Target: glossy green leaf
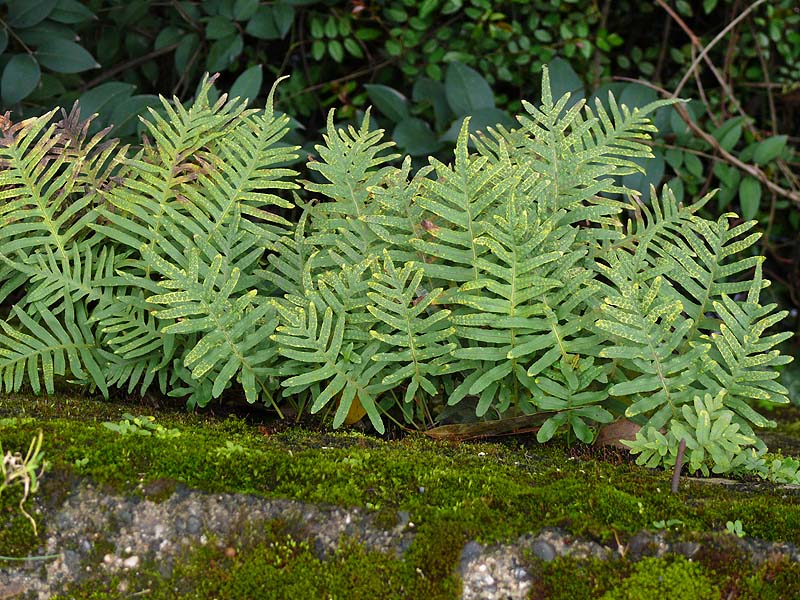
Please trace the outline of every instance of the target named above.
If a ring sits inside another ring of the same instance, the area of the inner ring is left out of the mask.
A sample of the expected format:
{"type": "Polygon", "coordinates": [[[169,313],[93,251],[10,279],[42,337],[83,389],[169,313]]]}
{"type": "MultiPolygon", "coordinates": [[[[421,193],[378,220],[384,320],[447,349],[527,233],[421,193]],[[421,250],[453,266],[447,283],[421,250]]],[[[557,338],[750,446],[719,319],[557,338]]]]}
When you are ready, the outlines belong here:
{"type": "Polygon", "coordinates": [[[788,135],[776,135],[768,138],[758,143],[753,154],[753,159],[755,163],[762,166],[779,157],[786,145],[788,140],[788,135]]]}
{"type": "MultiPolygon", "coordinates": [[[[495,128],[499,124],[509,129],[513,128],[517,123],[508,113],[498,108],[493,107],[475,110],[470,116],[469,130],[471,134],[476,134],[479,132],[488,133],[488,127],[495,128]]],[[[442,141],[454,142],[457,138],[459,132],[463,121],[462,119],[456,119],[445,133],[441,137],[442,141]]]]}
{"type": "Polygon", "coordinates": [[[206,25],[206,30],[205,34],[207,39],[212,40],[219,40],[236,34],[237,28],[235,24],[230,20],[221,16],[215,16],[210,18],[206,25]]]}
{"type": "MultiPolygon", "coordinates": [[[[291,29],[294,18],[294,8],[284,3],[277,3],[269,6],[260,6],[256,12],[248,22],[245,30],[248,34],[261,39],[281,39],[285,37],[291,29]]],[[[319,20],[311,20],[312,32],[315,25],[319,24],[319,20]]],[[[322,32],[320,28],[320,35],[312,36],[317,38],[322,36],[322,32]]]]}
{"type": "Polygon", "coordinates": [[[627,189],[638,191],[642,198],[646,200],[650,195],[650,186],[652,185],[658,188],[664,175],[666,163],[663,154],[660,150],[654,150],[652,158],[646,159],[636,159],[632,162],[638,163],[644,170],[644,173],[637,172],[626,175],[622,177],[622,183],[627,189]]]}
{"type": "Polygon", "coordinates": [[[281,39],[285,38],[291,29],[294,19],[294,11],[293,7],[285,3],[278,2],[272,5],[272,14],[275,25],[281,39]]]}
{"type": "Polygon", "coordinates": [[[743,218],[747,220],[753,219],[758,213],[762,194],[761,183],[755,178],[751,176],[746,176],[741,182],[739,188],[739,202],[743,218]]]}
{"type": "Polygon", "coordinates": [[[210,73],[224,71],[241,53],[244,46],[244,42],[241,34],[234,34],[218,40],[213,43],[209,51],[206,62],[206,68],[210,73]]]}
{"type": "Polygon", "coordinates": [[[571,94],[570,102],[565,106],[568,108],[584,97],[583,83],[569,62],[561,58],[556,58],[548,64],[549,70],[550,82],[553,99],[557,100],[567,93],[571,94]]]}
{"type": "Polygon", "coordinates": [[[195,33],[188,33],[182,37],[175,51],[174,60],[175,67],[178,72],[184,72],[189,66],[190,62],[200,46],[200,41],[199,36],[195,33]]]}
{"type": "Polygon", "coordinates": [[[262,65],[256,65],[246,70],[237,77],[236,81],[232,85],[229,97],[234,98],[247,99],[250,104],[258,95],[261,89],[263,80],[262,65]]]}
{"type": "Polygon", "coordinates": [[[236,21],[244,21],[250,19],[258,10],[260,2],[259,0],[236,0],[233,6],[233,16],[236,21]]]}
{"type": "Polygon", "coordinates": [[[494,95],[488,83],[478,72],[471,68],[455,61],[448,66],[445,77],[445,90],[448,103],[456,116],[466,116],[479,109],[495,107],[494,95]]]}
{"type": "Polygon", "coordinates": [[[41,74],[39,65],[35,58],[27,54],[18,54],[11,57],[4,69],[0,81],[0,90],[2,90],[2,100],[5,105],[14,105],[28,96],[39,85],[41,74]]]}
{"type": "Polygon", "coordinates": [[[356,40],[351,37],[348,37],[343,40],[343,44],[348,53],[353,56],[357,58],[364,58],[364,53],[361,47],[356,40]]]}
{"type": "Polygon", "coordinates": [[[22,29],[31,27],[45,20],[55,8],[59,0],[10,0],[6,3],[8,7],[8,24],[13,28],[17,28],[22,29]]]}
{"type": "MultiPolygon", "coordinates": [[[[623,89],[618,98],[619,105],[627,105],[630,109],[643,107],[652,102],[657,100],[658,96],[655,90],[642,84],[634,83],[628,83],[623,89]]],[[[579,86],[582,84],[578,78],[577,85],[579,86]]]]}
{"type": "Polygon", "coordinates": [[[137,95],[126,99],[116,105],[109,119],[109,123],[115,127],[111,134],[115,136],[124,137],[135,133],[139,122],[138,115],[145,114],[148,106],[161,106],[157,96],[149,95],[137,95]]]}
{"type": "Polygon", "coordinates": [[[254,37],[261,39],[279,39],[281,36],[276,25],[273,15],[273,6],[260,6],[255,14],[249,20],[245,28],[246,33],[254,37]]]}
{"type": "Polygon", "coordinates": [[[73,28],[67,25],[48,20],[46,20],[38,24],[29,28],[18,30],[15,33],[20,40],[30,47],[37,47],[54,39],[60,39],[72,42],[75,42],[77,37],[73,28]]]}
{"type": "Polygon", "coordinates": [[[421,119],[412,117],[400,121],[394,129],[392,137],[403,150],[412,156],[426,156],[434,153],[441,148],[441,144],[438,140],[428,124],[421,119]]]}
{"type": "Polygon", "coordinates": [[[169,26],[162,29],[156,37],[153,45],[154,51],[180,42],[185,31],[181,28],[173,26],[169,26]]]}
{"type": "Polygon", "coordinates": [[[684,163],[687,170],[690,174],[696,178],[702,178],[703,174],[703,166],[702,162],[696,154],[686,152],[684,159],[684,163]]]}
{"type": "Polygon", "coordinates": [[[6,29],[0,26],[0,54],[4,53],[7,47],[8,43],[8,33],[6,29]]]}
{"type": "Polygon", "coordinates": [[[92,55],[81,46],[74,42],[61,39],[53,39],[37,47],[36,57],[41,65],[55,72],[68,74],[81,72],[100,67],[92,55]]]}
{"type": "Polygon", "coordinates": [[[49,16],[49,19],[64,24],[74,24],[86,22],[97,18],[94,12],[87,7],[84,3],[77,0],[59,0],[56,6],[49,16]]]}
{"type": "Polygon", "coordinates": [[[329,16],[327,20],[324,25],[324,29],[325,37],[332,39],[336,38],[338,35],[336,20],[333,16],[329,16]]]}
{"type": "Polygon", "coordinates": [[[734,117],[726,121],[712,132],[713,137],[717,140],[723,149],[730,152],[735,147],[742,135],[742,125],[745,120],[741,117],[734,117]]]}
{"type": "Polygon", "coordinates": [[[344,57],[344,49],[341,43],[337,38],[328,42],[328,52],[335,62],[339,63],[343,62],[344,57]]]}
{"type": "Polygon", "coordinates": [[[398,123],[409,117],[408,106],[408,101],[400,92],[388,86],[377,84],[365,84],[365,88],[372,103],[379,112],[393,122],[398,123]]]}
{"type": "Polygon", "coordinates": [[[95,113],[98,113],[111,104],[115,106],[131,95],[135,89],[134,85],[122,82],[109,82],[99,85],[87,91],[79,97],[79,104],[82,116],[87,117],[95,113]]]}
{"type": "Polygon", "coordinates": [[[445,85],[440,82],[426,77],[421,77],[415,81],[412,94],[412,98],[414,102],[429,102],[433,106],[437,130],[443,129],[446,123],[450,122],[454,116],[447,100],[445,85]]]}

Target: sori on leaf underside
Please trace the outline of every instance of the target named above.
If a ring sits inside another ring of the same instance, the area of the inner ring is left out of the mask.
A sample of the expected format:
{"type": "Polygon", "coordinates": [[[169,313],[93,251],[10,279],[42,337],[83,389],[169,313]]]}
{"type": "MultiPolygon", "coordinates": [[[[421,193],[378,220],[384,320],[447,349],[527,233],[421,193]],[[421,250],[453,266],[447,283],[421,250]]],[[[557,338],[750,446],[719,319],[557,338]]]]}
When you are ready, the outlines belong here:
{"type": "Polygon", "coordinates": [[[249,401],[314,412],[331,411],[335,428],[365,416],[380,433],[387,418],[422,428],[434,423],[528,415],[539,422],[538,439],[543,442],[565,427],[586,443],[592,441],[595,426],[625,416],[644,427],[635,448],[648,464],[668,461],[678,436],[692,430],[692,469],[731,470],[744,450],[765,450],[752,429],[772,425],[755,407],[761,402],[788,403],[775,368],[790,361],[775,348],[791,334],[772,332],[786,314],[760,302],[763,259],[750,251],[759,234],[731,212],[711,221],[699,213],[711,194],[688,206],[677,203],[668,187],[648,198],[631,197],[619,182],[650,156],[653,111],[670,109],[668,100],[629,110],[610,95],[604,104],[552,97],[546,70],[539,103],[526,103],[516,129],[495,128],[470,138],[466,118],[449,164],[435,159],[414,172],[410,159],[397,156],[366,114],[359,126],[336,127],[333,110],[306,182],[290,167],[298,149],[283,143],[290,119],[273,108],[274,87],[264,109],[249,109],[238,99],[207,100],[214,78],[205,79],[192,105],[167,100],[145,120],[143,146],[134,150],[91,130],[77,106],[57,120],[54,112],[6,126],[0,139],[0,301],[5,308],[0,325],[0,380],[6,393],[25,386],[52,393],[58,379],[89,386],[106,395],[113,386],[143,394],[151,387],[200,407],[229,390],[240,390],[249,401]]]}

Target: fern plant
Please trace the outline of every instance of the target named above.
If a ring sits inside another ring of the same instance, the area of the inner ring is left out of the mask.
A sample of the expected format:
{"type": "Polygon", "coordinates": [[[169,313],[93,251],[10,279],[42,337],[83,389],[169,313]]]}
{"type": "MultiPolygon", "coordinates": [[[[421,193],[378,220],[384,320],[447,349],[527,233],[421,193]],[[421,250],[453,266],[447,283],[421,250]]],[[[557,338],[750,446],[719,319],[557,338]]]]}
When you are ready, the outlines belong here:
{"type": "Polygon", "coordinates": [[[388,418],[404,426],[425,427],[455,419],[541,418],[538,439],[545,442],[565,428],[590,443],[596,425],[625,416],[644,426],[632,447],[645,465],[670,465],[680,439],[686,439],[693,470],[723,472],[756,465],[765,451],[754,430],[773,424],[754,409],[755,402],[787,403],[786,390],[776,382],[777,368],[790,360],[775,349],[789,334],[772,332],[786,313],[761,305],[762,259],[748,252],[759,235],[729,213],[712,222],[699,214],[710,195],[691,205],[677,204],[669,189],[628,200],[620,181],[650,155],[651,113],[668,107],[668,100],[631,110],[615,101],[569,104],[569,95],[553,99],[546,70],[539,104],[526,103],[516,129],[495,128],[471,138],[465,121],[450,165],[433,159],[415,173],[408,157],[400,160],[366,114],[360,125],[338,128],[331,112],[317,158],[308,162],[309,182],[287,167],[298,150],[282,142],[290,120],[273,109],[274,87],[264,109],[249,109],[238,99],[207,100],[213,77],[205,79],[192,105],[166,100],[143,121],[147,133],[140,148],[121,147],[102,132],[91,137],[77,106],[57,122],[53,113],[6,126],[0,139],[0,303],[0,380],[6,393],[23,387],[52,392],[60,379],[108,394],[113,387],[146,394],[152,387],[198,408],[227,393],[241,393],[248,401],[332,414],[335,427],[365,418],[381,433],[388,418]]]}

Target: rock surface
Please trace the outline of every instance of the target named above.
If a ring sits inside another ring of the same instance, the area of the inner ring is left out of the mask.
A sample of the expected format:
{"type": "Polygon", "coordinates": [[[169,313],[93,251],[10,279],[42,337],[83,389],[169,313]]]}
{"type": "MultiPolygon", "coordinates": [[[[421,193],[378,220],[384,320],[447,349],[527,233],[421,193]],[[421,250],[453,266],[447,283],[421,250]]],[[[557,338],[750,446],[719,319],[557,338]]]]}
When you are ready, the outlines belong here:
{"type": "MultiPolygon", "coordinates": [[[[369,549],[390,553],[401,558],[414,539],[414,525],[407,514],[398,514],[397,525],[390,529],[379,527],[370,511],[315,506],[294,501],[272,500],[244,494],[211,494],[178,487],[163,501],[157,502],[139,497],[107,494],[84,482],[48,517],[48,535],[40,554],[54,556],[49,560],[15,564],[0,571],[0,599],[20,598],[45,600],[68,584],[77,582],[98,572],[131,574],[130,580],[135,581],[136,570],[145,562],[157,563],[162,578],[170,578],[175,560],[188,549],[212,543],[235,547],[237,538],[253,526],[275,519],[302,524],[302,529],[313,541],[316,555],[323,558],[333,552],[344,537],[356,538],[369,549]]],[[[625,557],[634,561],[642,557],[677,553],[692,558],[709,539],[669,541],[665,534],[642,531],[631,538],[625,547],[609,547],[590,540],[577,539],[555,527],[522,536],[512,543],[486,547],[474,541],[468,542],[462,549],[459,567],[464,600],[513,600],[526,598],[534,577],[526,568],[534,557],[542,561],[550,561],[560,556],[606,559],[625,557]]],[[[790,544],[736,538],[736,542],[756,562],[781,554],[800,562],[800,549],[790,544]]]]}

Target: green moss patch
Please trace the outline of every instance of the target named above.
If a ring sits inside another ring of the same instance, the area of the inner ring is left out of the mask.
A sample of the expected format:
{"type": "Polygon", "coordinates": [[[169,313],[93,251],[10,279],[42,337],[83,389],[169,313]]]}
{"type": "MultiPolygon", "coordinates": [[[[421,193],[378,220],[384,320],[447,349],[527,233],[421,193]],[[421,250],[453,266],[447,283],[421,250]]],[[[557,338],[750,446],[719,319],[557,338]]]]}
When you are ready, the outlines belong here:
{"type": "MultiPolygon", "coordinates": [[[[213,492],[234,492],[372,510],[380,527],[395,527],[400,511],[407,512],[418,534],[402,559],[368,550],[353,541],[323,561],[297,526],[273,525],[239,548],[231,540],[228,553],[212,544],[195,550],[176,566],[173,577],[165,582],[155,565],[143,564],[138,571],[87,581],[69,592],[68,598],[118,598],[118,584],[131,592],[147,589],[150,598],[292,598],[296,597],[369,598],[379,589],[385,598],[457,598],[461,590],[456,571],[464,542],[473,539],[485,544],[513,541],[518,535],[557,525],[572,534],[624,545],[634,532],[654,528],[657,521],[680,520],[671,535],[691,538],[691,532],[723,531],[727,521],[741,520],[747,536],[800,544],[800,509],[796,491],[745,482],[733,488],[683,479],[678,495],[669,493],[670,474],[641,468],[615,453],[567,449],[562,440],[541,446],[528,437],[509,438],[499,443],[443,443],[416,434],[388,441],[354,432],[293,428],[277,433],[270,424],[252,423],[238,417],[216,418],[212,414],[157,413],[156,424],[180,431],[177,437],[122,435],[103,426],[104,421],[118,422],[124,412],[146,415],[148,407],[82,401],[82,411],[18,397],[0,403],[0,435],[5,449],[25,448],[40,428],[44,433],[44,449],[52,467],[44,477],[36,500],[45,508],[58,506],[79,480],[88,479],[117,493],[134,494],[158,502],[169,498],[180,485],[213,492]]],[[[530,562],[535,578],[531,598],[632,598],[657,591],[664,580],[685,597],[705,598],[708,589],[733,590],[738,598],[800,598],[798,565],[779,559],[755,568],[723,534],[718,545],[704,543],[696,561],[647,559],[639,563],[559,560],[548,563],[530,562]]],[[[36,552],[46,532],[47,520],[39,517],[40,538],[33,538],[29,522],[14,512],[16,497],[9,492],[0,497],[0,555],[25,556],[36,552]]]]}
{"type": "Polygon", "coordinates": [[[786,600],[800,597],[800,564],[781,558],[758,565],[754,565],[733,551],[723,565],[707,554],[690,560],[682,556],[671,556],[663,558],[645,558],[636,562],[625,561],[575,560],[567,558],[558,558],[552,562],[532,561],[528,567],[535,576],[529,595],[530,600],[640,600],[646,598],[670,597],[697,600],[718,600],[730,598],[741,600],[786,600]]]}
{"type": "MultiPolygon", "coordinates": [[[[35,536],[31,522],[20,513],[19,506],[19,501],[22,495],[19,490],[6,490],[0,498],[0,556],[5,557],[19,558],[33,555],[40,544],[40,540],[43,533],[39,525],[39,536],[35,536]]],[[[26,507],[29,513],[33,510],[30,502],[26,507]]],[[[0,566],[4,566],[4,560],[0,557],[0,566]]],[[[38,515],[33,515],[35,519],[38,515]]]]}
{"type": "Polygon", "coordinates": [[[417,598],[448,600],[460,597],[460,583],[454,575],[452,551],[443,547],[453,541],[451,537],[425,536],[418,538],[420,545],[433,550],[411,551],[410,558],[403,560],[378,552],[372,552],[355,542],[346,542],[331,556],[321,559],[313,552],[313,543],[299,535],[296,528],[276,520],[259,532],[241,537],[251,541],[243,546],[234,543],[218,545],[214,539],[204,547],[194,550],[177,563],[171,577],[165,580],[154,564],[146,564],[134,572],[117,574],[110,578],[95,578],[70,587],[53,600],[119,598],[121,593],[143,595],[151,599],[205,599],[212,598],[245,599],[255,598],[267,599],[329,598],[347,600],[370,600],[377,597],[390,599],[417,598]]]}
{"type": "MultiPolygon", "coordinates": [[[[155,436],[121,435],[102,426],[110,405],[99,402],[104,414],[99,419],[91,414],[92,403],[86,401],[84,418],[24,418],[0,427],[4,447],[25,447],[39,428],[44,431],[46,457],[63,478],[86,477],[120,491],[139,493],[154,500],[167,498],[176,482],[207,491],[252,493],[268,497],[368,508],[385,517],[406,510],[417,525],[457,520],[465,533],[484,543],[507,541],[540,526],[560,526],[577,535],[585,535],[606,542],[652,527],[655,521],[680,519],[685,530],[723,531],[728,520],[741,520],[748,535],[768,540],[800,542],[800,506],[786,489],[764,487],[754,491],[733,491],[721,486],[693,483],[685,479],[678,494],[669,493],[669,473],[647,470],[630,463],[568,456],[562,443],[539,445],[525,438],[497,443],[437,443],[417,434],[399,440],[385,441],[349,431],[335,433],[294,429],[274,435],[234,417],[221,420],[159,415],[156,423],[181,431],[178,437],[163,439],[155,436]]],[[[43,488],[53,485],[53,479],[45,475],[43,488]]],[[[114,421],[131,408],[119,409],[114,421]]]]}

